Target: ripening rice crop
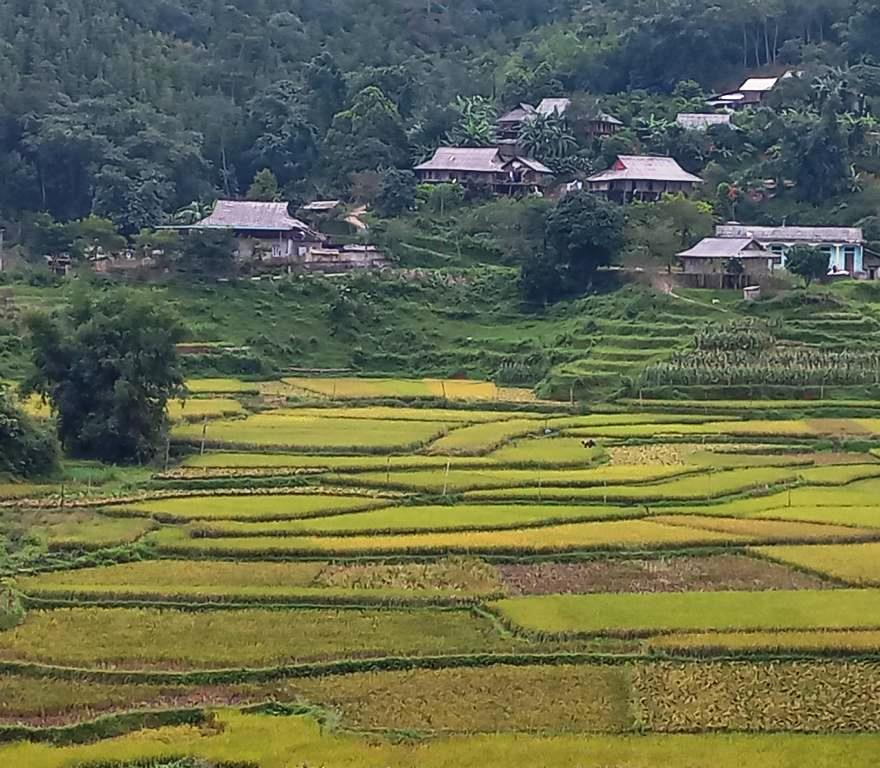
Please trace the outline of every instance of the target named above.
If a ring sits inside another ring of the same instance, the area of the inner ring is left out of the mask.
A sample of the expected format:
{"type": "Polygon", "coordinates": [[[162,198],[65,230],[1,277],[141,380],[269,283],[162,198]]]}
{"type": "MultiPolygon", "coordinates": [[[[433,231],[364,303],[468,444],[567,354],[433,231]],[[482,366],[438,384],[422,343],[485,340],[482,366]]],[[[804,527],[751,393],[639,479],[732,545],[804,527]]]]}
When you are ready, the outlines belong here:
{"type": "MultiPolygon", "coordinates": [[[[204,687],[196,691],[183,686],[153,685],[120,682],[116,683],[100,683],[74,679],[38,678],[9,674],[0,674],[0,721],[3,725],[12,724],[54,725],[60,718],[65,721],[90,720],[108,711],[128,711],[135,709],[186,706],[195,701],[209,705],[214,702],[221,703],[229,698],[222,687],[204,687]]],[[[11,766],[26,765],[17,763],[2,763],[11,766]]]]}
{"type": "Polygon", "coordinates": [[[432,468],[445,468],[448,462],[453,466],[492,466],[495,462],[489,457],[450,457],[417,455],[369,456],[329,456],[318,454],[240,453],[218,452],[187,456],[183,463],[184,468],[192,468],[191,477],[199,477],[198,469],[213,470],[229,470],[229,476],[235,476],[235,470],[240,470],[244,476],[250,470],[266,470],[266,475],[276,470],[280,475],[285,469],[294,470],[302,469],[356,471],[432,468]]]}
{"type": "Polygon", "coordinates": [[[530,631],[560,634],[573,633],[600,634],[604,633],[645,634],[659,631],[797,629],[839,629],[880,627],[880,590],[841,589],[837,590],[783,590],[759,592],[738,592],[560,595],[509,598],[493,603],[494,608],[509,622],[530,631]]]}
{"type": "Polygon", "coordinates": [[[871,478],[851,482],[841,486],[833,487],[811,486],[792,489],[790,495],[784,494],[785,502],[774,504],[773,507],[788,506],[862,506],[873,504],[876,499],[880,498],[880,480],[871,478]]]}
{"type": "Polygon", "coordinates": [[[284,417],[315,418],[333,418],[363,420],[426,421],[471,424],[505,421],[511,419],[545,419],[545,414],[513,411],[483,410],[456,410],[452,408],[422,408],[382,406],[352,406],[325,408],[304,407],[300,408],[282,408],[271,412],[273,416],[284,417]]]}
{"type": "Polygon", "coordinates": [[[360,419],[354,426],[351,419],[328,417],[301,417],[293,415],[282,415],[269,411],[238,420],[217,420],[202,424],[179,424],[172,429],[172,439],[199,445],[204,435],[205,444],[211,446],[236,446],[275,447],[294,451],[305,450],[347,451],[352,453],[415,448],[446,433],[455,424],[427,421],[391,421],[380,419],[360,419]]]}
{"type": "Polygon", "coordinates": [[[466,426],[452,431],[432,443],[429,450],[433,454],[472,455],[488,452],[511,439],[532,434],[541,434],[554,428],[554,419],[528,419],[518,418],[509,420],[466,426]]]}
{"type": "Polygon", "coordinates": [[[9,482],[4,483],[0,481],[0,501],[32,497],[40,497],[49,495],[60,492],[59,486],[55,484],[44,484],[9,482]]]}
{"type": "Polygon", "coordinates": [[[776,546],[754,548],[755,552],[775,560],[817,572],[848,583],[865,586],[880,585],[880,541],[842,545],[776,546]]]}
{"type": "Polygon", "coordinates": [[[26,593],[106,591],[133,594],[144,592],[155,594],[189,594],[203,590],[224,590],[224,594],[234,594],[239,591],[249,591],[255,594],[264,589],[310,586],[325,565],[321,562],[295,563],[244,563],[176,560],[159,560],[127,563],[38,574],[17,579],[17,586],[26,593]]]}
{"type": "Polygon", "coordinates": [[[343,658],[382,657],[392,655],[426,656],[453,653],[507,651],[528,646],[525,642],[503,637],[487,619],[479,618],[469,612],[410,607],[406,610],[328,609],[276,610],[256,608],[197,611],[137,608],[88,608],[31,609],[22,625],[0,633],[0,659],[100,668],[142,669],[175,667],[183,669],[267,666],[343,658]]]}
{"type": "Polygon", "coordinates": [[[328,706],[340,712],[346,726],[361,729],[385,729],[429,731],[494,732],[499,730],[600,731],[613,732],[628,729],[632,721],[628,703],[628,683],[626,671],[622,666],[570,665],[526,667],[498,665],[479,669],[450,669],[370,672],[291,682],[288,687],[306,700],[328,706]]]}
{"type": "Polygon", "coordinates": [[[48,543],[49,549],[73,548],[94,549],[119,546],[133,542],[140,538],[155,527],[153,521],[147,519],[106,517],[95,512],[83,510],[73,510],[66,512],[45,512],[31,521],[30,532],[48,543]]]}
{"type": "Polygon", "coordinates": [[[588,466],[595,463],[605,455],[605,450],[600,446],[586,447],[582,439],[571,437],[541,437],[527,438],[504,446],[494,451],[486,458],[503,465],[536,465],[553,466],[557,465],[588,466]]]}
{"type": "MultiPolygon", "coordinates": [[[[791,469],[771,467],[737,469],[723,472],[693,474],[667,481],[637,485],[612,485],[575,488],[555,487],[539,487],[507,488],[471,491],[465,494],[466,499],[529,499],[558,500],[575,499],[629,502],[692,500],[724,496],[752,489],[760,489],[794,480],[796,476],[791,469]]],[[[652,471],[662,471],[663,467],[641,467],[646,474],[652,471]]],[[[681,472],[683,467],[664,469],[681,472]]]]}
{"type": "Polygon", "coordinates": [[[188,379],[185,383],[187,390],[193,394],[258,394],[260,382],[252,382],[231,378],[205,378],[203,379],[188,379]]]}
{"type": "Polygon", "coordinates": [[[778,520],[790,520],[874,529],[880,528],[880,506],[792,506],[790,507],[776,507],[749,513],[748,517],[778,520]]]}
{"type": "Polygon", "coordinates": [[[223,521],[203,523],[198,526],[199,533],[210,536],[236,537],[249,536],[320,535],[376,532],[378,533],[456,530],[483,530],[513,528],[580,520],[598,520],[614,518],[637,517],[644,514],[644,510],[636,508],[600,506],[541,505],[464,505],[414,506],[390,507],[372,511],[306,519],[256,523],[251,522],[223,521]]]}
{"type": "MultiPolygon", "coordinates": [[[[535,485],[560,486],[600,486],[605,483],[645,483],[694,471],[685,467],[633,466],[603,466],[585,469],[457,469],[446,472],[445,468],[428,470],[393,472],[372,472],[357,475],[357,483],[367,486],[384,486],[414,490],[441,492],[458,492],[476,489],[509,488],[535,485]]],[[[327,479],[337,482],[341,477],[332,475],[327,479]]]]}
{"type": "Polygon", "coordinates": [[[785,437],[820,437],[824,436],[851,437],[870,436],[880,434],[880,419],[817,419],[768,420],[720,421],[701,423],[671,423],[619,425],[566,429],[567,434],[583,437],[607,437],[624,438],[635,437],[650,438],[659,435],[711,435],[750,436],[770,438],[785,437]]]}
{"type": "Polygon", "coordinates": [[[168,415],[171,421],[177,422],[182,421],[195,421],[207,418],[212,419],[238,415],[244,412],[242,404],[237,400],[229,398],[191,398],[186,400],[172,400],[168,402],[168,415]]]}
{"type": "Polygon", "coordinates": [[[504,593],[494,567],[481,561],[467,558],[449,558],[431,563],[390,564],[380,563],[333,565],[323,562],[250,562],[246,563],[178,560],[148,561],[40,574],[17,579],[16,586],[29,596],[121,600],[171,600],[180,602],[295,603],[298,599],[313,602],[344,598],[351,602],[366,598],[395,600],[498,594],[504,593]]]}
{"type": "Polygon", "coordinates": [[[461,380],[370,378],[286,378],[282,380],[291,386],[335,399],[382,398],[443,398],[465,400],[498,400],[498,390],[492,382],[461,380]]]}
{"type": "Polygon", "coordinates": [[[180,554],[195,553],[230,556],[274,556],[324,554],[373,554],[526,553],[681,547],[746,541],[737,536],[661,525],[645,520],[622,520],[567,524],[511,530],[360,536],[340,536],[246,537],[217,539],[190,538],[185,531],[178,529],[163,529],[151,535],[151,540],[160,552],[180,554]]]}
{"type": "Polygon", "coordinates": [[[649,649],[667,652],[674,655],[724,655],[730,653],[758,653],[803,652],[875,654],[880,650],[880,630],[810,630],[800,631],[699,632],[695,633],[667,634],[651,638],[648,642],[649,649]]]}
{"type": "Polygon", "coordinates": [[[819,768],[842,766],[849,768],[876,768],[876,756],[880,748],[880,736],[873,734],[573,734],[547,734],[495,733],[469,736],[449,735],[423,741],[381,739],[334,731],[307,717],[280,717],[226,709],[216,712],[209,727],[178,726],[139,731],[103,741],[61,747],[25,742],[0,745],[0,764],[33,768],[70,768],[75,765],[113,765],[146,761],[174,755],[190,755],[213,764],[242,764],[242,759],[261,768],[289,768],[296,765],[327,766],[334,768],[387,768],[391,766],[418,766],[422,768],[462,768],[560,766],[586,768],[674,766],[678,768],[740,768],[744,765],[819,768]]]}
{"type": "Polygon", "coordinates": [[[662,732],[722,730],[755,731],[810,731],[833,732],[880,731],[880,664],[873,662],[843,661],[801,661],[758,664],[711,662],[681,664],[671,662],[634,665],[633,681],[640,718],[649,730],[662,732]]]}
{"type": "Polygon", "coordinates": [[[800,478],[810,485],[843,485],[855,481],[880,476],[880,464],[842,464],[840,465],[831,465],[806,468],[798,472],[800,478]]]}
{"type": "Polygon", "coordinates": [[[277,520],[368,509],[388,504],[387,500],[376,499],[360,496],[336,496],[321,494],[307,494],[294,493],[288,494],[244,495],[212,495],[157,499],[127,504],[113,509],[119,513],[150,516],[164,520],[231,519],[268,520],[277,520]]]}
{"type": "Polygon", "coordinates": [[[656,522],[671,525],[734,534],[755,540],[774,541],[819,541],[850,540],[877,536],[875,532],[851,527],[803,522],[770,520],[752,518],[748,519],[693,515],[681,515],[677,516],[659,515],[651,519],[656,522]]]}

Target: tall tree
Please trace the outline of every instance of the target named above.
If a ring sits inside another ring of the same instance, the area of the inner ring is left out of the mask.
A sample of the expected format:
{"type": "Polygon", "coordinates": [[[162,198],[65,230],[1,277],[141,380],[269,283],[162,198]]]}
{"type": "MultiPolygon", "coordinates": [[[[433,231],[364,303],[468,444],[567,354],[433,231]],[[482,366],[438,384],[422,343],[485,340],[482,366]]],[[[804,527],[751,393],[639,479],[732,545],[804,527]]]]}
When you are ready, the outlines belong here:
{"type": "Polygon", "coordinates": [[[251,201],[256,201],[273,202],[279,200],[280,196],[278,181],[270,169],[264,168],[256,173],[247,192],[247,199],[251,201]]]}
{"type": "Polygon", "coordinates": [[[107,295],[78,295],[69,309],[54,316],[35,314],[26,319],[33,351],[33,369],[25,384],[25,390],[36,392],[49,400],[56,415],[61,442],[73,455],[115,462],[145,462],[159,449],[166,426],[166,402],[183,393],[183,377],[175,346],[184,337],[180,321],[163,306],[138,294],[118,291],[107,295]]]}
{"type": "Polygon", "coordinates": [[[546,217],[546,242],[550,253],[562,269],[568,284],[574,290],[583,290],[588,286],[599,267],[608,265],[623,246],[624,215],[620,207],[586,191],[568,193],[546,217]]]}

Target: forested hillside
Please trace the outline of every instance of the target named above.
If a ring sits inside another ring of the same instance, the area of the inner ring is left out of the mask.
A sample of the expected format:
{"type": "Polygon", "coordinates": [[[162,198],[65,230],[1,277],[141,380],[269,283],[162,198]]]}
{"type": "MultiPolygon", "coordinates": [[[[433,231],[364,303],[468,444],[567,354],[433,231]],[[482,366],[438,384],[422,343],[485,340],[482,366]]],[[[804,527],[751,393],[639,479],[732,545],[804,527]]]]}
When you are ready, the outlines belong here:
{"type": "Polygon", "coordinates": [[[665,3],[625,0],[581,4],[568,0],[374,0],[7,0],[0,7],[0,211],[7,225],[40,210],[64,221],[94,213],[109,217],[127,235],[162,221],[167,213],[197,200],[244,193],[257,171],[271,168],[288,199],[302,200],[325,194],[348,194],[369,182],[356,174],[384,168],[408,168],[452,134],[478,142],[473,109],[456,97],[482,96],[488,112],[547,96],[582,93],[601,98],[629,127],[598,155],[585,150],[563,169],[569,172],[600,166],[612,151],[638,148],[675,155],[690,169],[708,172],[710,198],[719,184],[801,174],[798,201],[816,205],[866,188],[876,149],[874,103],[880,95],[880,75],[872,63],[880,57],[880,10],[871,0],[681,0],[665,3]],[[736,85],[745,74],[758,71],[777,73],[794,66],[810,73],[786,94],[793,113],[756,114],[738,139],[709,149],[669,128],[677,110],[699,104],[704,93],[736,85]]]}

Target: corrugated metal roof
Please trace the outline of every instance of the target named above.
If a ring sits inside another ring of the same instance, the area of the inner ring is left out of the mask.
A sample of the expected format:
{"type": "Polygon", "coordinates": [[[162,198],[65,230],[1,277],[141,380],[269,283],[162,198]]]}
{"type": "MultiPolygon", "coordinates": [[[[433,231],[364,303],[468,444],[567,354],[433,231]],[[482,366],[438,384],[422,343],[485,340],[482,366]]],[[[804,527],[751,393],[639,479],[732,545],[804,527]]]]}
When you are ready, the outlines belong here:
{"type": "Polygon", "coordinates": [[[324,211],[331,210],[340,205],[341,200],[318,200],[307,204],[302,207],[302,210],[307,211],[324,211]]]}
{"type": "Polygon", "coordinates": [[[289,231],[296,230],[309,231],[307,224],[289,215],[287,203],[220,200],[215,205],[213,212],[206,218],[196,223],[192,228],[211,229],[259,230],[289,231]]]}
{"type": "Polygon", "coordinates": [[[599,112],[594,122],[598,122],[622,126],[625,124],[622,121],[611,115],[607,113],[603,112],[599,112]]]}
{"type": "Polygon", "coordinates": [[[756,240],[748,238],[715,238],[705,238],[691,248],[678,254],[681,257],[718,258],[778,258],[761,246],[756,240]]]}
{"type": "Polygon", "coordinates": [[[769,78],[749,78],[740,86],[739,91],[744,92],[767,92],[773,89],[780,78],[774,77],[769,78]]]}
{"type": "Polygon", "coordinates": [[[548,115],[555,112],[561,116],[571,104],[571,100],[567,98],[543,98],[536,108],[536,111],[543,115],[548,115]]]}
{"type": "Polygon", "coordinates": [[[659,181],[701,183],[702,179],[685,171],[674,159],[669,157],[620,155],[615,163],[624,166],[620,169],[612,168],[588,178],[588,182],[598,182],[618,180],[628,180],[659,181]]]}
{"type": "Polygon", "coordinates": [[[794,226],[778,227],[756,226],[737,224],[716,225],[715,236],[723,238],[752,238],[762,242],[792,242],[826,244],[844,243],[849,244],[860,244],[864,242],[862,228],[830,227],[808,227],[794,226]]]}
{"type": "Polygon", "coordinates": [[[706,130],[711,126],[731,124],[731,115],[727,114],[679,113],[676,118],[676,123],[688,130],[706,130]]]}

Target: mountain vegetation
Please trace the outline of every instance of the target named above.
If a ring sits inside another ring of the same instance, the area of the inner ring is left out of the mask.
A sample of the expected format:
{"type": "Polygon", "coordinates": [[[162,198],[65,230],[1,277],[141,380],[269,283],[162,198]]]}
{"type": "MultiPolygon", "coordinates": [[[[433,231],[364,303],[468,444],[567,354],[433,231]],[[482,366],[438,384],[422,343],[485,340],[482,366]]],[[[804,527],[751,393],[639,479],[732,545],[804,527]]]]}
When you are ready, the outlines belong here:
{"type": "MultiPolygon", "coordinates": [[[[382,174],[409,168],[443,142],[487,145],[495,116],[516,103],[563,95],[576,97],[571,117],[537,120],[524,137],[531,151],[565,179],[605,166],[618,152],[668,153],[707,180],[703,194],[720,216],[759,219],[785,212],[792,220],[853,222],[873,214],[878,196],[874,175],[880,167],[880,12],[870,0],[763,0],[747,4],[734,0],[679,0],[659,5],[641,0],[608,0],[586,6],[567,0],[550,5],[534,0],[450,0],[446,2],[265,0],[11,0],[0,7],[0,216],[14,241],[41,212],[64,223],[104,217],[128,237],[195,203],[209,203],[219,195],[304,200],[325,195],[377,196],[382,174]],[[747,73],[803,72],[775,92],[768,107],[736,116],[737,131],[721,126],[700,135],[673,124],[678,111],[703,111],[705,94],[736,86],[747,73]],[[622,133],[586,142],[575,124],[600,106],[626,123],[622,133]]],[[[407,196],[399,177],[391,177],[384,196],[391,214],[407,196]]]]}

